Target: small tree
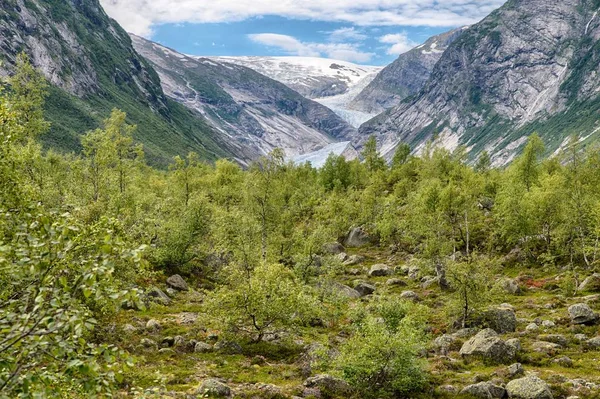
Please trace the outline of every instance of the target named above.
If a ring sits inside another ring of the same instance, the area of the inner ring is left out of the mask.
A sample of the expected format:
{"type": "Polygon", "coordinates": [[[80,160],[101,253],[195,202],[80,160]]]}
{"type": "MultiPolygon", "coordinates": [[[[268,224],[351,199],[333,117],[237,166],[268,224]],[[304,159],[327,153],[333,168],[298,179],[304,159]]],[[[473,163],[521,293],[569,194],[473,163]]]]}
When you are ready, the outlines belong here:
{"type": "Polygon", "coordinates": [[[207,303],[207,311],[208,315],[217,319],[219,323],[227,332],[239,335],[251,337],[254,342],[260,342],[268,335],[284,331],[295,326],[303,325],[315,317],[319,308],[316,298],[310,289],[299,281],[293,272],[278,264],[261,264],[253,270],[237,267],[230,267],[223,271],[226,276],[226,284],[209,296],[207,303]]]}
{"type": "Polygon", "coordinates": [[[377,148],[377,142],[375,136],[371,136],[367,141],[364,146],[363,152],[361,154],[364,160],[364,163],[368,171],[372,172],[386,169],[386,165],[385,161],[379,154],[377,148]]]}
{"type": "Polygon", "coordinates": [[[465,329],[470,316],[475,312],[487,305],[490,299],[490,291],[493,281],[488,265],[478,259],[474,259],[463,262],[454,262],[449,265],[447,269],[447,275],[452,291],[453,300],[449,304],[449,310],[452,315],[460,315],[461,325],[465,329]]]}

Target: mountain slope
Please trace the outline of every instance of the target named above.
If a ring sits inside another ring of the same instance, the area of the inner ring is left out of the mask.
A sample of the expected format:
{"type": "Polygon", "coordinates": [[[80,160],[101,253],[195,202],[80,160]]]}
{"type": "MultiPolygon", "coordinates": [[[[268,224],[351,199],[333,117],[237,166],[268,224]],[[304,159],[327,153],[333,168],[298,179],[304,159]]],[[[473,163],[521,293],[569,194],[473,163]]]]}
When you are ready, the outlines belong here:
{"type": "Polygon", "coordinates": [[[150,163],[165,166],[174,155],[195,151],[208,160],[230,155],[225,142],[220,142],[213,131],[199,115],[168,99],[163,93],[158,76],[145,60],[136,53],[126,32],[114,21],[107,16],[97,0],[4,0],[0,9],[0,58],[2,62],[0,73],[4,75],[11,73],[17,53],[24,51],[29,54],[33,64],[43,72],[52,85],[47,103],[47,117],[52,123],[51,131],[43,138],[46,144],[67,151],[76,151],[80,149],[78,135],[99,126],[114,107],[122,109],[128,113],[129,121],[138,125],[137,137],[145,146],[150,163]]]}
{"type": "Polygon", "coordinates": [[[401,55],[392,63],[379,72],[372,82],[357,95],[349,105],[349,108],[359,111],[377,114],[397,105],[404,99],[417,93],[425,84],[429,78],[434,67],[450,44],[462,34],[466,28],[460,28],[430,38],[423,44],[401,55]]]}
{"type": "Polygon", "coordinates": [[[136,36],[131,36],[137,51],[150,61],[160,75],[165,92],[171,97],[187,107],[202,113],[211,124],[225,135],[237,153],[242,153],[247,160],[266,153],[278,147],[284,149],[288,157],[312,151],[335,141],[353,138],[357,131],[326,107],[307,99],[283,84],[260,74],[249,68],[212,59],[186,56],[152,42],[136,36]]]}
{"type": "Polygon", "coordinates": [[[528,135],[535,131],[539,132],[551,153],[561,146],[569,135],[578,134],[586,140],[593,140],[600,130],[598,126],[600,103],[598,96],[600,81],[597,68],[600,57],[600,20],[598,16],[599,0],[511,0],[480,23],[466,30],[446,51],[436,66],[428,82],[420,93],[363,125],[360,130],[363,141],[369,134],[376,134],[383,153],[389,157],[400,140],[406,142],[418,150],[424,143],[435,135],[440,143],[451,149],[459,145],[467,146],[473,156],[484,150],[490,151],[497,166],[509,162],[523,145],[528,135]]]}
{"type": "Polygon", "coordinates": [[[245,66],[282,83],[293,89],[307,98],[314,99],[340,95],[346,93],[355,85],[369,75],[380,71],[382,67],[359,65],[344,61],[322,58],[285,56],[283,57],[211,57],[211,59],[245,66]]]}

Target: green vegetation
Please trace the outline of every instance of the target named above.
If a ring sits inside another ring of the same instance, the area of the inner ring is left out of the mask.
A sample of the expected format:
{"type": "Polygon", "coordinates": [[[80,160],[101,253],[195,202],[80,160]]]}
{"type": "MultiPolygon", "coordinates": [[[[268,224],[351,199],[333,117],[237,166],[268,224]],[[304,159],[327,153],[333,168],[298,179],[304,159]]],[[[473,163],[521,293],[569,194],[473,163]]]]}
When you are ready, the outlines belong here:
{"type": "MultiPolygon", "coordinates": [[[[81,131],[81,155],[63,155],[43,150],[38,141],[48,127],[43,119],[44,83],[23,57],[17,74],[4,84],[0,102],[0,398],[165,397],[167,391],[193,395],[208,378],[223,378],[241,397],[288,397],[320,390],[325,396],[362,398],[445,397],[441,384],[459,385],[502,377],[505,371],[480,362],[437,356],[429,341],[458,327],[477,327],[487,306],[507,297],[498,290],[499,278],[514,277],[527,293],[509,300],[528,319],[545,317],[557,308],[558,331],[596,335],[596,327],[572,326],[559,318],[577,292],[572,281],[596,271],[600,262],[600,153],[592,149],[580,153],[572,141],[558,159],[542,160],[543,148],[537,136],[531,138],[522,155],[505,170],[494,169],[483,155],[475,168],[467,164],[464,148],[451,152],[429,145],[418,158],[401,145],[391,167],[378,156],[371,141],[363,153],[364,163],[331,156],[322,170],[286,163],[280,150],[256,161],[247,171],[226,160],[203,164],[198,154],[174,158],[168,170],[153,169],[145,163],[145,148],[136,143],[136,130],[121,111],[115,109],[100,129],[81,131]],[[338,248],[350,229],[359,226],[368,240],[362,248],[338,248]],[[157,290],[175,272],[190,284],[182,292],[157,290]],[[407,278],[389,278],[393,273],[407,278]]],[[[574,369],[558,364],[546,352],[519,353],[519,361],[549,380],[556,392],[571,392],[555,372],[574,378],[597,377],[597,355],[583,343],[570,343],[563,353],[578,360],[574,369]]],[[[514,333],[529,347],[534,338],[522,330],[514,333]]]]}

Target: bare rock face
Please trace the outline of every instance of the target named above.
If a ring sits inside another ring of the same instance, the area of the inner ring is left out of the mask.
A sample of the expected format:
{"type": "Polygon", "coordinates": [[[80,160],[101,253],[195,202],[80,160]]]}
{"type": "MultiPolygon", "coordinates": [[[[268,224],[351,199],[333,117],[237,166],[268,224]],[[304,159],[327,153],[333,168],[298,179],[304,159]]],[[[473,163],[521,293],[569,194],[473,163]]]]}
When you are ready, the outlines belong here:
{"type": "Polygon", "coordinates": [[[448,46],[462,34],[464,27],[432,37],[423,44],[399,56],[396,60],[381,71],[375,78],[350,104],[350,108],[359,111],[370,113],[380,113],[399,104],[404,99],[417,93],[422,89],[429,78],[435,66],[448,46]]]}
{"type": "Polygon", "coordinates": [[[418,94],[361,126],[359,145],[371,134],[375,134],[385,156],[390,158],[399,142],[407,143],[417,151],[436,134],[437,143],[451,150],[462,144],[468,148],[473,156],[486,149],[491,154],[494,164],[503,165],[512,160],[534,130],[554,140],[546,140],[550,152],[555,151],[574,130],[581,131],[582,136],[593,133],[593,124],[598,107],[595,103],[600,77],[597,73],[597,59],[600,49],[596,44],[600,36],[600,19],[597,13],[597,4],[592,0],[511,0],[479,23],[468,28],[449,46],[436,65],[428,81],[418,94]],[[576,109],[586,109],[590,116],[576,115],[576,109]]]}

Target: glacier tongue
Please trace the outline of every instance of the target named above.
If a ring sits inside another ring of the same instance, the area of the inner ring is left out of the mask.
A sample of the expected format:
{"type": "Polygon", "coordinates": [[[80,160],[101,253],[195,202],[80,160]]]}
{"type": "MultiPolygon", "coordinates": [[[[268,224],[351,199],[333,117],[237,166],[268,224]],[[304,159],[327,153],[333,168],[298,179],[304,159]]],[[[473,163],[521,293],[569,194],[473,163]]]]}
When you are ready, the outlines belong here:
{"type": "Polygon", "coordinates": [[[309,163],[315,168],[320,168],[324,166],[328,157],[332,154],[339,156],[343,155],[348,160],[356,159],[358,155],[351,142],[347,141],[345,142],[340,142],[331,144],[319,150],[290,158],[292,162],[298,165],[309,163]]]}

